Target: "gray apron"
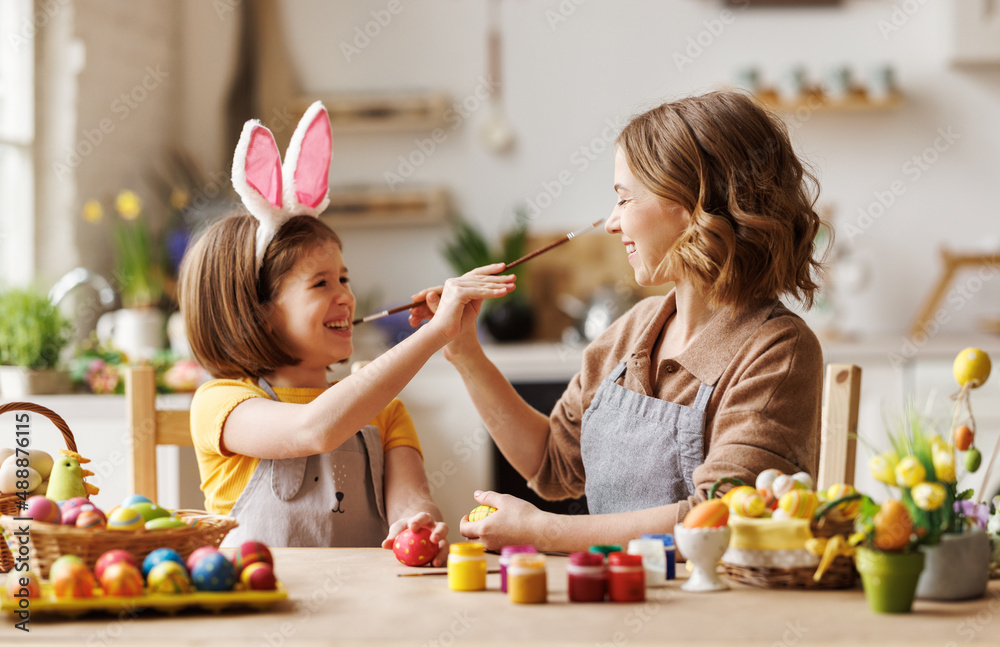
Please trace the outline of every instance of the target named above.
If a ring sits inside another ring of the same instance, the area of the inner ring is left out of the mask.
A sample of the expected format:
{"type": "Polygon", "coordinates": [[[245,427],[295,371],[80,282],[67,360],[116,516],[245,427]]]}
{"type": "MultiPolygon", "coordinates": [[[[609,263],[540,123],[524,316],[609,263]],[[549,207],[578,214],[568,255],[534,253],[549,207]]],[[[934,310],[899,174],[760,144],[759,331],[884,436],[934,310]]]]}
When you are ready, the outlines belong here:
{"type": "MultiPolygon", "coordinates": [[[[228,534],[222,546],[237,546],[248,540],[259,541],[274,547],[378,547],[388,533],[383,492],[384,454],[380,431],[369,424],[336,449],[323,454],[287,459],[261,459],[248,484],[235,503],[230,514],[240,525],[228,534]]],[[[270,385],[262,379],[258,383],[274,400],[279,400],[270,385]]]]}
{"type": "Polygon", "coordinates": [[[694,494],[693,470],[704,461],[704,435],[705,413],[714,386],[701,383],[693,408],[636,393],[616,383],[626,372],[627,363],[621,362],[601,383],[581,422],[581,454],[586,476],[585,489],[590,514],[616,513],[652,508],[680,501],[694,494]]]}

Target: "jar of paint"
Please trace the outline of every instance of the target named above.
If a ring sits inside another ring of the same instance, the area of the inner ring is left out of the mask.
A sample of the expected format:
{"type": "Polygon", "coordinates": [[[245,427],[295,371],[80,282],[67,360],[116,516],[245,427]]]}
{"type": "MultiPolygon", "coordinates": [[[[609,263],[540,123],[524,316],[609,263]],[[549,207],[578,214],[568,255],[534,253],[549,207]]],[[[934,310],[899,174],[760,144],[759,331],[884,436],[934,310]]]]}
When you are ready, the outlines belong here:
{"type": "Polygon", "coordinates": [[[486,581],[487,567],[484,544],[477,542],[460,542],[451,545],[447,562],[448,583],[451,589],[457,591],[477,591],[486,589],[486,581]]]}
{"type": "Polygon", "coordinates": [[[645,600],[645,573],[642,562],[642,556],[616,552],[608,556],[609,571],[608,584],[609,599],[614,602],[636,602],[645,600]]]}
{"type": "Polygon", "coordinates": [[[515,553],[510,556],[510,562],[508,566],[508,594],[511,602],[522,604],[544,603],[547,599],[547,581],[545,555],[536,553],[515,553]]]}
{"type": "Polygon", "coordinates": [[[570,602],[601,602],[605,599],[607,588],[607,572],[605,567],[603,554],[595,552],[574,552],[570,554],[567,566],[568,588],[568,597],[570,602]]]}
{"type": "Polygon", "coordinates": [[[537,553],[536,547],[529,545],[510,545],[502,547],[499,559],[499,564],[501,580],[501,591],[506,593],[508,590],[507,570],[512,555],[522,553],[530,553],[532,554],[537,553]]]}

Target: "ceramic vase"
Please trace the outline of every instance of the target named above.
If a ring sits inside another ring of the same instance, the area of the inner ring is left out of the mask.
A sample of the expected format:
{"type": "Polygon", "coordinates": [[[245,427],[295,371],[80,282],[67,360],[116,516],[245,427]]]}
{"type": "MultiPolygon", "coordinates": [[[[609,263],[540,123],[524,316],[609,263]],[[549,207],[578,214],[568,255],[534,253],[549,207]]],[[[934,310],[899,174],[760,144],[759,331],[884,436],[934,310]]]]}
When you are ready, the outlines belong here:
{"type": "Polygon", "coordinates": [[[684,591],[695,592],[708,592],[726,590],[730,588],[717,574],[717,564],[728,547],[731,535],[731,528],[727,526],[719,528],[686,528],[679,523],[675,527],[675,534],[678,549],[692,566],[691,574],[681,587],[684,591]]]}
{"type": "Polygon", "coordinates": [[[97,322],[97,336],[102,343],[109,344],[125,353],[131,361],[151,358],[158,350],[164,348],[166,340],[166,315],[159,308],[125,308],[102,315],[97,322]]]}
{"type": "Polygon", "coordinates": [[[942,535],[939,544],[932,546],[921,546],[920,550],[925,554],[925,565],[918,582],[916,593],[918,599],[950,601],[973,599],[984,595],[988,586],[991,552],[989,536],[982,529],[976,528],[968,532],[942,535]]]}
{"type": "Polygon", "coordinates": [[[68,371],[57,369],[32,369],[15,366],[0,366],[0,395],[7,400],[21,399],[33,395],[70,393],[72,389],[71,379],[68,371]]]}
{"type": "Polygon", "coordinates": [[[924,553],[917,551],[901,553],[885,552],[858,547],[855,557],[857,569],[860,575],[870,610],[880,613],[905,613],[910,612],[916,591],[917,583],[924,565],[925,558],[924,553]]]}

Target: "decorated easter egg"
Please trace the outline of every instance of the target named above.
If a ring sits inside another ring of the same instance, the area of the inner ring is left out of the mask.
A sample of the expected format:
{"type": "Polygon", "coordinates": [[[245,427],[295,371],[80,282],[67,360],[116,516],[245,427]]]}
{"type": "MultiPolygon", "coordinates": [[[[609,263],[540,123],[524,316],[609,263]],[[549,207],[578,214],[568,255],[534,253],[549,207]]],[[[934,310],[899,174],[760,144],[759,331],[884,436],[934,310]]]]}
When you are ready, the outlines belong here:
{"type": "Polygon", "coordinates": [[[806,472],[798,472],[792,475],[792,477],[795,481],[801,485],[802,489],[809,490],[815,490],[815,485],[814,480],[810,474],[806,472]]]}
{"type": "Polygon", "coordinates": [[[873,520],[874,526],[874,543],[876,548],[885,551],[898,551],[906,547],[909,542],[913,527],[912,519],[904,504],[897,500],[889,499],[884,502],[873,520]]]}
{"type": "Polygon", "coordinates": [[[145,522],[141,514],[137,511],[130,508],[120,507],[109,516],[107,522],[107,529],[118,531],[131,531],[143,529],[145,522]]]}
{"type": "Polygon", "coordinates": [[[147,579],[147,587],[150,594],[156,593],[163,594],[180,594],[190,592],[191,584],[189,573],[185,567],[173,561],[165,561],[159,563],[150,570],[147,579]]]}
{"type": "Polygon", "coordinates": [[[103,528],[106,524],[106,519],[103,513],[99,510],[95,508],[80,511],[76,517],[75,526],[79,528],[103,528]]]}
{"type": "Polygon", "coordinates": [[[72,498],[59,502],[60,507],[64,515],[67,510],[70,509],[91,503],[89,499],[85,497],[72,497],[72,498]]]}
{"type": "Polygon", "coordinates": [[[96,583],[93,573],[82,563],[68,563],[54,575],[50,571],[50,578],[53,592],[57,598],[88,598],[93,597],[96,583]]]}
{"type": "Polygon", "coordinates": [[[772,484],[771,490],[774,496],[779,499],[786,493],[795,489],[804,489],[804,485],[800,481],[796,480],[792,475],[780,474],[774,480],[772,484]]]}
{"type": "Polygon", "coordinates": [[[956,428],[953,435],[955,449],[962,451],[966,451],[973,445],[974,439],[974,432],[970,426],[962,424],[956,428]]]}
{"type": "Polygon", "coordinates": [[[265,544],[255,541],[246,541],[241,544],[234,555],[233,561],[238,576],[246,566],[255,563],[262,562],[273,566],[273,558],[269,549],[265,544]]]}
{"type": "Polygon", "coordinates": [[[757,490],[762,490],[771,491],[773,483],[777,476],[783,475],[781,471],[774,468],[766,469],[759,473],[755,482],[755,486],[757,490]]]}
{"type": "Polygon", "coordinates": [[[240,576],[241,581],[247,589],[254,590],[274,590],[277,584],[272,565],[264,562],[256,562],[248,565],[244,568],[240,576]]]}
{"type": "Polygon", "coordinates": [[[162,530],[187,527],[188,524],[183,521],[182,519],[174,517],[161,517],[150,520],[145,523],[145,528],[148,530],[162,530]]]}
{"type": "MultiPolygon", "coordinates": [[[[860,510],[861,503],[859,499],[846,502],[842,502],[826,513],[826,517],[834,521],[846,521],[855,518],[860,510]]],[[[857,494],[856,489],[851,485],[842,483],[831,485],[826,492],[826,501],[831,502],[844,497],[857,494]]]]}
{"type": "Polygon", "coordinates": [[[143,594],[143,588],[144,580],[138,569],[134,566],[126,562],[119,562],[110,565],[105,568],[100,579],[101,587],[105,595],[110,596],[135,597],[143,594]]]}
{"type": "Polygon", "coordinates": [[[119,563],[127,563],[138,569],[139,565],[138,561],[132,554],[125,550],[121,549],[112,549],[102,554],[97,560],[94,567],[94,572],[99,582],[103,575],[104,570],[109,566],[119,563]]]}
{"type": "Polygon", "coordinates": [[[88,501],[77,505],[67,506],[61,507],[61,522],[63,525],[76,526],[76,521],[79,515],[85,511],[92,511],[98,508],[88,501]]]}
{"type": "Polygon", "coordinates": [[[496,512],[496,508],[488,505],[479,505],[469,512],[469,521],[478,521],[496,512]]]}
{"type": "Polygon", "coordinates": [[[29,570],[24,572],[16,572],[8,574],[6,584],[7,595],[9,599],[35,599],[40,597],[41,593],[41,587],[38,579],[34,572],[29,570]]]}
{"type": "Polygon", "coordinates": [[[228,591],[232,589],[237,579],[235,567],[222,553],[217,553],[205,555],[197,562],[191,572],[191,579],[196,588],[203,591],[228,591]]]}
{"type": "Polygon", "coordinates": [[[816,493],[808,490],[793,490],[784,494],[778,501],[778,508],[787,513],[789,517],[803,519],[810,519],[817,508],[819,503],[818,497],[816,493]]]}
{"type": "Polygon", "coordinates": [[[991,369],[991,362],[988,354],[977,348],[970,347],[961,351],[956,357],[953,364],[953,374],[959,386],[974,388],[981,386],[989,377],[991,369]]]}
{"type": "Polygon", "coordinates": [[[408,527],[398,534],[393,543],[393,553],[400,562],[409,566],[422,566],[432,561],[439,551],[439,547],[437,543],[431,541],[432,528],[425,526],[413,532],[408,527]]]}
{"type": "Polygon", "coordinates": [[[195,565],[204,557],[215,553],[219,553],[218,549],[212,546],[203,546],[194,550],[188,557],[185,564],[189,572],[193,572],[195,565]]]}
{"type": "Polygon", "coordinates": [[[137,502],[126,506],[120,506],[129,508],[138,512],[143,517],[144,523],[159,518],[170,517],[171,512],[153,503],[149,502],[137,502]]]}
{"type": "Polygon", "coordinates": [[[981,452],[976,447],[972,447],[965,453],[965,464],[966,470],[970,473],[975,473],[981,465],[982,457],[981,452]]]}
{"type": "Polygon", "coordinates": [[[764,499],[753,486],[739,486],[730,490],[728,504],[731,512],[739,516],[746,517],[760,517],[764,512],[766,508],[766,503],[764,499]]]}
{"type": "Polygon", "coordinates": [[[126,497],[121,503],[119,507],[123,508],[132,506],[139,503],[153,503],[148,497],[138,494],[133,494],[126,497]]]}
{"type": "Polygon", "coordinates": [[[728,522],[729,512],[729,507],[719,499],[712,499],[700,503],[693,507],[683,519],[684,528],[716,528],[725,526],[728,522]]]}
{"type": "Polygon", "coordinates": [[[23,516],[42,522],[57,524],[61,522],[61,512],[59,506],[53,501],[43,496],[36,495],[28,498],[26,502],[26,508],[23,516]]]}
{"type": "Polygon", "coordinates": [[[60,573],[63,570],[74,564],[78,565],[85,566],[84,561],[78,556],[70,554],[66,554],[59,557],[52,563],[49,569],[49,579],[54,580],[60,573]]]}
{"type": "Polygon", "coordinates": [[[142,563],[142,573],[143,577],[147,577],[152,568],[163,561],[172,561],[184,566],[186,562],[175,549],[165,547],[156,549],[147,554],[142,563]]]}

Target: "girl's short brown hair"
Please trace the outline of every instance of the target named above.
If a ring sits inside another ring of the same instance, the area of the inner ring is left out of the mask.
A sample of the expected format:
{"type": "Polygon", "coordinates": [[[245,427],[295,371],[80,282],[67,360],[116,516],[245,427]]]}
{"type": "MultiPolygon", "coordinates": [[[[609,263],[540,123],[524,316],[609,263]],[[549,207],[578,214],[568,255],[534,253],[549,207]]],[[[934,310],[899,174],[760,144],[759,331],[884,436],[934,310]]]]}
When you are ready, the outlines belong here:
{"type": "Polygon", "coordinates": [[[316,217],[296,216],[284,223],[267,248],[260,271],[256,270],[255,241],[258,222],[253,216],[240,214],[228,217],[210,226],[185,255],[180,269],[179,298],[190,345],[197,361],[215,378],[259,378],[281,367],[295,365],[301,360],[290,353],[269,323],[268,310],[285,277],[299,259],[320,245],[332,242],[342,249],[342,243],[334,231],[316,217]]]}
{"type": "Polygon", "coordinates": [[[743,92],[720,91],[663,104],[636,117],[624,129],[617,140],[637,181],[656,196],[680,204],[691,216],[689,226],[668,253],[661,266],[696,283],[714,306],[727,305],[740,308],[789,293],[810,307],[818,286],[813,277],[823,266],[814,256],[814,238],[824,222],[813,208],[818,196],[818,182],[795,155],[784,124],[743,92]]]}

